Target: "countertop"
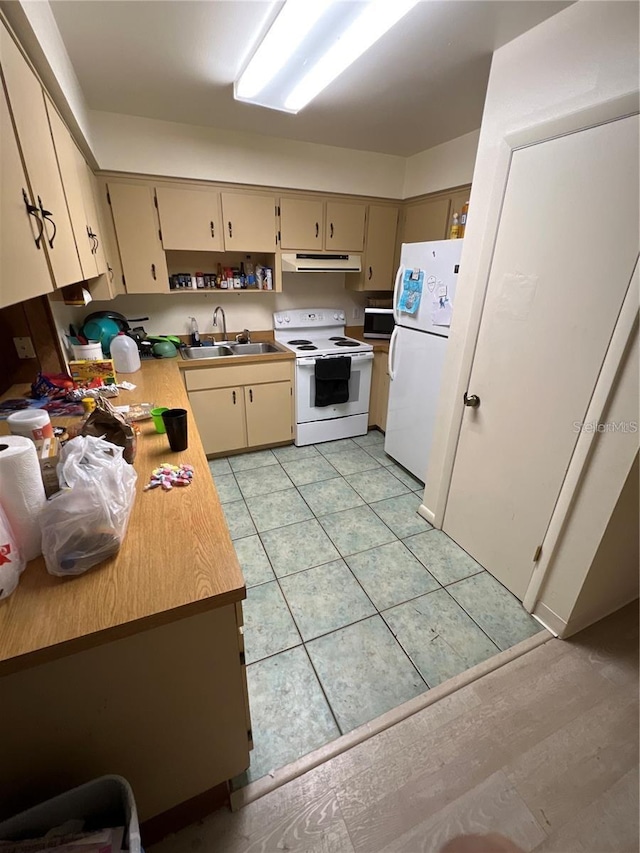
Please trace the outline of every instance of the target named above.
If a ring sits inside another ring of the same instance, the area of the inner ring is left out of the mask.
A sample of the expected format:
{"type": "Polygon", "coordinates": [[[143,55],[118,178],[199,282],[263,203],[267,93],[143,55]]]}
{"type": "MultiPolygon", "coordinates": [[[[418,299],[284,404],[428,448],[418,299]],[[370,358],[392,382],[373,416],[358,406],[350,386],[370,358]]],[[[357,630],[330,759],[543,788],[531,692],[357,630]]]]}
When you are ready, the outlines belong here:
{"type": "Polygon", "coordinates": [[[374,353],[388,353],[389,349],[389,340],[369,339],[365,339],[363,335],[363,326],[347,326],[345,330],[345,336],[373,345],[373,349],[374,353]]]}
{"type": "MultiPolygon", "coordinates": [[[[133,392],[122,391],[115,404],[146,402],[189,410],[189,449],[179,453],[170,452],[166,436],[156,433],[151,421],[142,421],[134,467],[138,475],[135,500],[125,540],[119,554],[81,576],[63,580],[48,574],[42,556],[29,563],[15,592],[0,603],[0,675],[197,613],[245,599],[245,584],[189,404],[177,359],[143,362],[141,370],[126,377],[138,386],[133,392]],[[160,489],[142,492],[155,466],[166,461],[176,464],[183,462],[195,465],[195,476],[191,487],[164,492],[160,489]]],[[[23,395],[28,386],[14,386],[4,397],[23,395]]],[[[5,422],[0,420],[0,435],[9,432],[5,422]]]]}

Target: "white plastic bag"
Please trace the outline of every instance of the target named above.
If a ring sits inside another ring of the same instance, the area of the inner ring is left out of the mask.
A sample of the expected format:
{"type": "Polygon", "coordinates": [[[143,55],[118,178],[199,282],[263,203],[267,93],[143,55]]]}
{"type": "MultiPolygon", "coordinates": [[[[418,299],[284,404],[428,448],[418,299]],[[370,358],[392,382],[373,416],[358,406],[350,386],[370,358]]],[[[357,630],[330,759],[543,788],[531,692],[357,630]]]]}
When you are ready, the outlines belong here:
{"type": "Polygon", "coordinates": [[[82,436],[69,441],[62,450],[57,472],[62,490],[48,501],[42,513],[42,549],[48,571],[54,575],[63,576],[80,574],[118,552],[124,538],[135,494],[136,472],[123,458],[123,449],[102,439],[89,436],[82,436]]]}
{"type": "Polygon", "coordinates": [[[17,544],[9,523],[3,510],[0,505],[0,599],[8,597],[17,587],[20,575],[26,566],[26,560],[21,557],[17,544]]]}

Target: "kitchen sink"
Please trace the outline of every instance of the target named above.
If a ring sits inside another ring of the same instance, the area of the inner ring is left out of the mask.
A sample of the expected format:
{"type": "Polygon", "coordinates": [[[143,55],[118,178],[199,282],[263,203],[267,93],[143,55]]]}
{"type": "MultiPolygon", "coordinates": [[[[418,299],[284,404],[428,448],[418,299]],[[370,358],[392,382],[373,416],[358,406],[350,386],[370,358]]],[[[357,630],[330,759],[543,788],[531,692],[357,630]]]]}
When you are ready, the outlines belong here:
{"type": "Polygon", "coordinates": [[[197,360],[217,358],[230,356],[268,354],[272,353],[283,352],[280,348],[273,344],[267,342],[242,344],[233,342],[224,342],[226,343],[209,346],[193,347],[189,346],[185,347],[180,350],[183,358],[187,360],[197,360]]]}
{"type": "Polygon", "coordinates": [[[200,359],[217,358],[225,356],[230,356],[235,355],[230,346],[225,345],[216,345],[212,346],[193,347],[189,346],[185,347],[180,350],[183,358],[188,360],[195,359],[200,359]]]}
{"type": "Polygon", "coordinates": [[[230,345],[230,349],[237,355],[252,355],[282,352],[279,348],[273,344],[266,342],[261,343],[246,343],[244,344],[238,343],[230,345]]]}

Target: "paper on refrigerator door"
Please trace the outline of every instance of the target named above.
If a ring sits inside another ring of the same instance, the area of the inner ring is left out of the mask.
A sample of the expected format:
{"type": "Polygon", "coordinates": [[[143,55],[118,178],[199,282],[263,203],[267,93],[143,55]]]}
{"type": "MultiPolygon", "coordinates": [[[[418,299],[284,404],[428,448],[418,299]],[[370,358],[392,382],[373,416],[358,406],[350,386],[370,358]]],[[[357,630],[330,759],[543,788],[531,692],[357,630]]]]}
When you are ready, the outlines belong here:
{"type": "Polygon", "coordinates": [[[449,327],[451,325],[452,309],[452,305],[448,297],[449,296],[441,296],[433,300],[432,307],[431,317],[433,325],[449,327]]]}
{"type": "Polygon", "coordinates": [[[412,314],[416,313],[420,304],[424,279],[424,272],[419,270],[407,269],[404,273],[402,285],[402,291],[398,303],[398,309],[402,312],[412,314]]]}

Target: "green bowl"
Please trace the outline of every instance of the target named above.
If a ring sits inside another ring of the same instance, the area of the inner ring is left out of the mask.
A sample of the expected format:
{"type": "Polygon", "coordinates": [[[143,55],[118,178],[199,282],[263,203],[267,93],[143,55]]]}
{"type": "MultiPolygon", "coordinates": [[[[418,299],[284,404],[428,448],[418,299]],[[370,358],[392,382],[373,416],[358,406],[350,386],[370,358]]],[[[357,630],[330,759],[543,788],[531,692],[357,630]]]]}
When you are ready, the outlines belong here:
{"type": "Polygon", "coordinates": [[[178,352],[174,344],[168,341],[160,341],[153,344],[152,351],[154,356],[164,358],[171,358],[177,356],[178,352]]]}

